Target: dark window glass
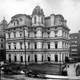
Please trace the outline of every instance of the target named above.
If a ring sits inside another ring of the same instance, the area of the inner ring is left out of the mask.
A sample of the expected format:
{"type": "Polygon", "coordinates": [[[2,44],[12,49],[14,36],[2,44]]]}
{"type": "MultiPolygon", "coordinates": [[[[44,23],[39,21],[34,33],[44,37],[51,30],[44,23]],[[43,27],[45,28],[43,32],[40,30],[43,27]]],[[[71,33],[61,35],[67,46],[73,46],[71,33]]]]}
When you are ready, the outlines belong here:
{"type": "Polygon", "coordinates": [[[16,43],[14,41],[14,49],[16,49],[16,43]]]}
{"type": "Polygon", "coordinates": [[[37,46],[35,42],[35,49],[37,49],[37,46]]]}
{"type": "Polygon", "coordinates": [[[14,21],[14,25],[15,27],[15,23],[14,21]]]}
{"type": "Polygon", "coordinates": [[[48,43],[48,49],[50,49],[50,43],[48,43]]]}
{"type": "Polygon", "coordinates": [[[36,24],[36,15],[34,18],[34,24],[36,24]]]}
{"type": "Polygon", "coordinates": [[[17,23],[19,26],[19,21],[17,19],[17,23]]]}
{"type": "Polygon", "coordinates": [[[10,33],[8,33],[9,37],[10,39],[10,33]]]}
{"type": "Polygon", "coordinates": [[[20,49],[22,49],[22,42],[20,42],[20,49]]]}
{"type": "Polygon", "coordinates": [[[48,57],[48,61],[50,62],[50,57],[48,57]]]}
{"type": "Polygon", "coordinates": [[[19,57],[21,58],[21,62],[23,62],[23,56],[19,57]]]}
{"type": "Polygon", "coordinates": [[[10,44],[8,45],[9,49],[11,49],[11,45],[10,44]]]}
{"type": "Polygon", "coordinates": [[[3,39],[0,40],[3,41],[3,39]]]}
{"type": "Polygon", "coordinates": [[[35,55],[35,62],[37,62],[37,55],[35,55]]]}
{"type": "Polygon", "coordinates": [[[43,54],[42,56],[42,63],[43,61],[43,54]]]}
{"type": "Polygon", "coordinates": [[[15,55],[14,57],[14,61],[16,62],[17,61],[17,57],[15,55]]]}
{"type": "Polygon", "coordinates": [[[28,56],[28,62],[30,62],[30,56],[28,56]]]}
{"type": "Polygon", "coordinates": [[[58,43],[56,41],[55,43],[55,49],[59,48],[58,47],[58,43]]]}
{"type": "Polygon", "coordinates": [[[11,55],[9,53],[9,62],[11,62],[11,55]]]}
{"type": "Polygon", "coordinates": [[[3,44],[1,44],[1,48],[3,48],[3,44]]]}
{"type": "Polygon", "coordinates": [[[58,55],[55,55],[55,62],[58,62],[58,55]]]}
{"type": "Polygon", "coordinates": [[[41,19],[41,23],[43,24],[43,16],[41,19]]]}

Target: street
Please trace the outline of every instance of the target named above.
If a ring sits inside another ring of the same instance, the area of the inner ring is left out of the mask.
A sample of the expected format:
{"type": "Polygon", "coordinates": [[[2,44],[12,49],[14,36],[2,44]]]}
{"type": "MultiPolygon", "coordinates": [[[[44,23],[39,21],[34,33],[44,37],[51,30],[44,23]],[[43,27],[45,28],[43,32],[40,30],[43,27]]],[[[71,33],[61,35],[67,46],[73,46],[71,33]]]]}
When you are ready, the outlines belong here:
{"type": "MultiPolygon", "coordinates": [[[[72,80],[72,79],[45,79],[35,78],[31,78],[24,75],[4,75],[6,76],[2,75],[1,78],[1,80],[72,80]]],[[[74,78],[73,80],[76,80],[74,78]]],[[[76,79],[78,80],[80,80],[80,79],[76,79]]]]}

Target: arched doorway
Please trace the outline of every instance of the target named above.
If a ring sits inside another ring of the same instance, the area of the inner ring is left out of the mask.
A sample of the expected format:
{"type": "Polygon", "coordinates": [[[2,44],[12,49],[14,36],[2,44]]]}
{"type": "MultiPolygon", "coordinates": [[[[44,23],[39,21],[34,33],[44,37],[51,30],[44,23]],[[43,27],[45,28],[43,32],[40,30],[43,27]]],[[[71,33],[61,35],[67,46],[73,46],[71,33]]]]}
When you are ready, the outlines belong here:
{"type": "Polygon", "coordinates": [[[21,62],[23,62],[23,56],[20,57],[21,62]]]}
{"type": "Polygon", "coordinates": [[[58,55],[55,55],[55,62],[58,62],[58,55]]]}
{"type": "Polygon", "coordinates": [[[35,62],[37,62],[37,55],[35,53],[34,58],[35,56],[35,62]]]}
{"type": "Polygon", "coordinates": [[[69,59],[66,55],[65,58],[65,62],[69,62],[69,59]]]}

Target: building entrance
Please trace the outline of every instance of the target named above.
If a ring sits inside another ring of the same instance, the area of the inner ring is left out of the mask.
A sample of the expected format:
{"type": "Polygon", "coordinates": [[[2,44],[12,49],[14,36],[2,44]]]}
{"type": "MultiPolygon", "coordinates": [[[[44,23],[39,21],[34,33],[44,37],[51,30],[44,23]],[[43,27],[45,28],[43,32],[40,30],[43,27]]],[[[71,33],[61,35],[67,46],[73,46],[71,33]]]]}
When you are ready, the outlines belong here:
{"type": "Polygon", "coordinates": [[[69,62],[69,60],[67,56],[65,58],[65,62],[69,62]]]}

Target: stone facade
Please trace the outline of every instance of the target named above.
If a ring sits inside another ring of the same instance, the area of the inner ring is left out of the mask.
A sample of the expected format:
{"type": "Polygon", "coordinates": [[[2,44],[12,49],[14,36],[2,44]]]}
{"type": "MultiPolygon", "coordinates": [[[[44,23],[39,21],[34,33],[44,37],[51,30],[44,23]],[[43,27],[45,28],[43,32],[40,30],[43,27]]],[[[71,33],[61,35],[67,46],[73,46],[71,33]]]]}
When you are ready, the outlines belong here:
{"type": "Polygon", "coordinates": [[[77,33],[71,33],[70,36],[70,57],[76,60],[80,61],[80,31],[77,33]]]}
{"type": "Polygon", "coordinates": [[[0,61],[5,61],[6,59],[6,50],[5,43],[6,45],[5,40],[5,30],[7,27],[7,22],[4,18],[0,23],[0,61]]]}
{"type": "Polygon", "coordinates": [[[58,62],[56,63],[61,62],[65,62],[65,60],[68,56],[69,58],[69,28],[67,26],[66,21],[62,15],[58,15],[52,14],[49,16],[45,17],[43,10],[44,9],[42,9],[38,6],[36,6],[33,11],[32,14],[33,15],[20,14],[14,15],[11,19],[10,23],[8,24],[8,28],[6,30],[6,60],[10,62],[24,63],[26,59],[27,64],[28,63],[40,63],[49,62],[53,63],[58,62]]]}

